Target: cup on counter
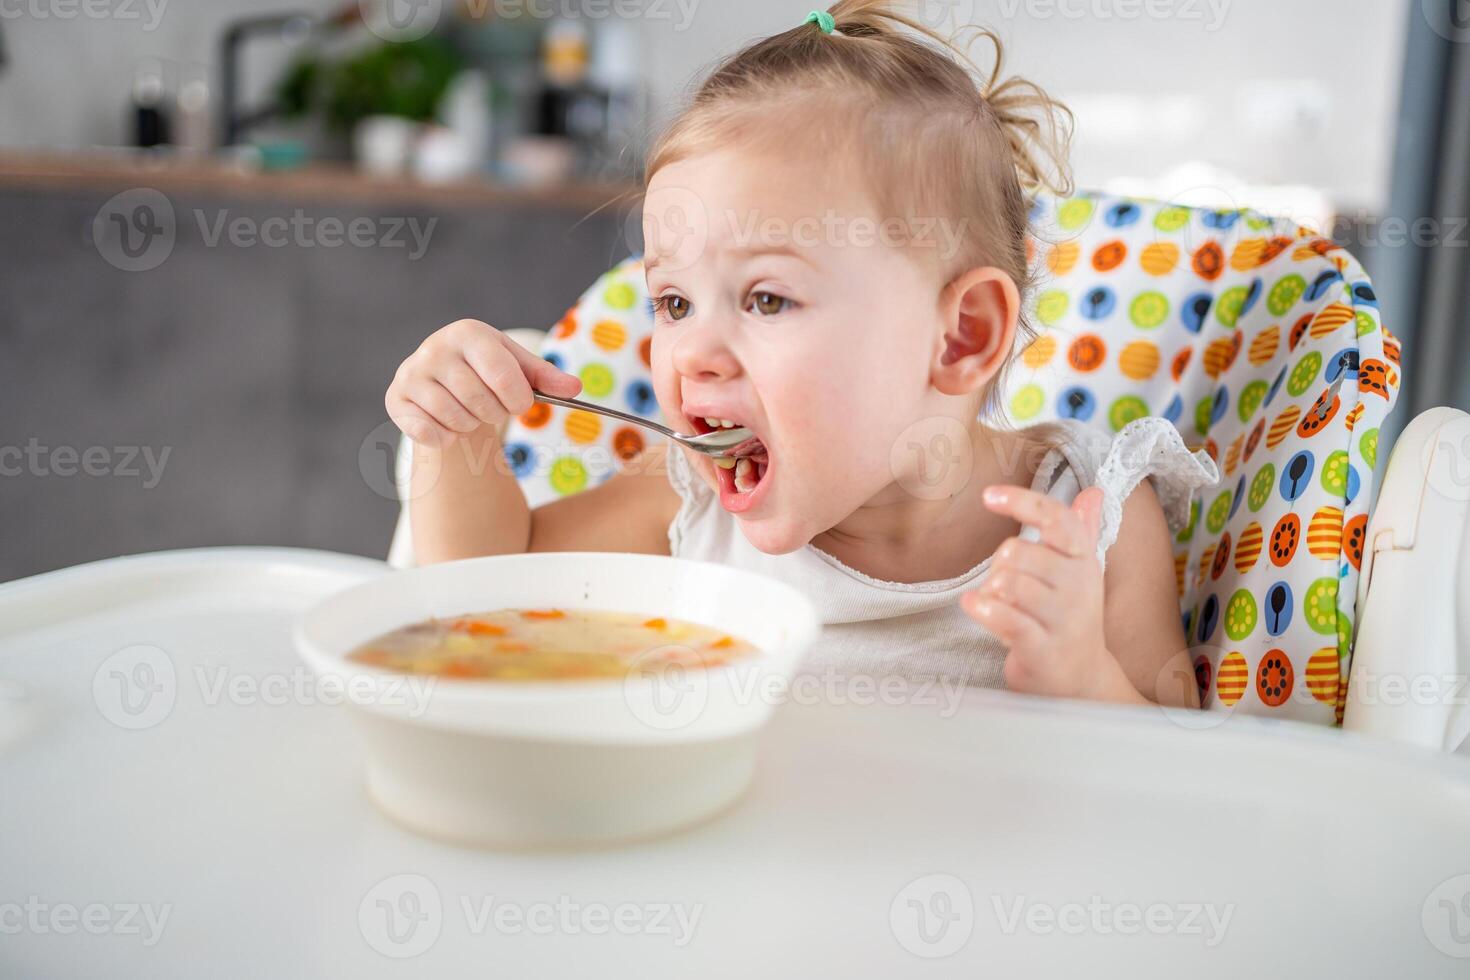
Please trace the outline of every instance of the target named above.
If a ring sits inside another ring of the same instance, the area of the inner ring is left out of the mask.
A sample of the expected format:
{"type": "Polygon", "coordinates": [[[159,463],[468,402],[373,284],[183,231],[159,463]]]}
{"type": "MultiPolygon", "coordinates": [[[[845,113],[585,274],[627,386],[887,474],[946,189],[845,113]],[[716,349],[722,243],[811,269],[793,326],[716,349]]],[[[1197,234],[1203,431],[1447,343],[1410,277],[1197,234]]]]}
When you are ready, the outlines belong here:
{"type": "Polygon", "coordinates": [[[353,132],[354,155],[359,168],[370,175],[382,177],[398,176],[405,173],[413,156],[420,129],[418,124],[400,117],[384,115],[366,117],[358,123],[353,132]]]}
{"type": "Polygon", "coordinates": [[[566,137],[542,136],[521,136],[507,144],[501,158],[501,166],[505,176],[510,182],[527,186],[542,187],[563,183],[570,179],[576,162],[575,144],[566,137]]]}

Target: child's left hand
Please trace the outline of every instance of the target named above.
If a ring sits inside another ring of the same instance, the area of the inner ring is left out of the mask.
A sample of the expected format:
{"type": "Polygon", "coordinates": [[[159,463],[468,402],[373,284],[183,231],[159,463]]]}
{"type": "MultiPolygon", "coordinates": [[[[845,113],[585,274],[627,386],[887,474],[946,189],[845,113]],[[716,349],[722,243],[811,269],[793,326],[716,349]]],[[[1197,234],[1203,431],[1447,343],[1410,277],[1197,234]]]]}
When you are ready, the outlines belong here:
{"type": "Polygon", "coordinates": [[[1040,542],[1011,537],[997,549],[984,583],[960,598],[963,611],[1001,637],[1010,648],[1005,665],[1005,682],[1010,690],[1044,695],[1109,700],[1139,700],[1137,693],[1106,646],[1104,622],[1104,575],[1096,556],[1101,521],[1102,491],[1091,487],[1077,496],[1071,507],[1035,491],[1017,486],[992,486],[982,495],[988,509],[1040,530],[1040,542]]]}

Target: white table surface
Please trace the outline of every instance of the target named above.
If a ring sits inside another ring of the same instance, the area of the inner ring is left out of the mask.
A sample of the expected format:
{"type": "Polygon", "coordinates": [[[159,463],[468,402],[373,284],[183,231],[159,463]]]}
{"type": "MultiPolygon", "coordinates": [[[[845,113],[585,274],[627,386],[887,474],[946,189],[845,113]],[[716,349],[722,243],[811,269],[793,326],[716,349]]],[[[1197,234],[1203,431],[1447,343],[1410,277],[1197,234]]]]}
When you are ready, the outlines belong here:
{"type": "Polygon", "coordinates": [[[1197,731],[1160,712],[1053,704],[981,690],[927,704],[790,703],[776,712],[753,789],[735,810],[682,836],[609,850],[536,853],[473,852],[418,838],[389,823],[366,800],[356,736],[343,707],[319,704],[288,643],[291,619],[318,598],[383,569],[378,562],[302,551],[221,549],[112,560],[0,587],[0,978],[318,977],[1133,976],[1470,977],[1470,768],[1464,759],[1433,756],[1348,735],[1238,717],[1197,731]]]}

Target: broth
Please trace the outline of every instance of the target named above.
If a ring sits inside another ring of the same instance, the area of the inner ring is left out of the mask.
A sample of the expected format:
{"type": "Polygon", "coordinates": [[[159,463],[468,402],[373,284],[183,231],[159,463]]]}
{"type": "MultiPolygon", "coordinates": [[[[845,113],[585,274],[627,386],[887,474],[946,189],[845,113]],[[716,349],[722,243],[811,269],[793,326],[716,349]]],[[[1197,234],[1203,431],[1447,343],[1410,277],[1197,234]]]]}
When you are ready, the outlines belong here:
{"type": "Polygon", "coordinates": [[[704,626],[671,618],[593,610],[505,609],[445,619],[432,619],[390,631],[353,650],[348,660],[386,670],[451,678],[523,681],[625,677],[636,664],[640,669],[677,665],[692,668],[714,667],[755,654],[756,648],[744,639],[704,626]]]}

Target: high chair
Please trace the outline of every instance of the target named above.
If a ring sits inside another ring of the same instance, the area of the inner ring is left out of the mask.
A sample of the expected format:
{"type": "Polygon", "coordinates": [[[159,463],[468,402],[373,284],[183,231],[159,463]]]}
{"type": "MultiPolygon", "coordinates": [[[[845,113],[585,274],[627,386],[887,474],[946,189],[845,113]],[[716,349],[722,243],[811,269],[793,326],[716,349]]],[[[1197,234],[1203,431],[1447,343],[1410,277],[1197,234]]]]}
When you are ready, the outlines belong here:
{"type": "MultiPolygon", "coordinates": [[[[1417,418],[1399,439],[1376,513],[1372,508],[1379,428],[1400,391],[1400,344],[1381,323],[1373,287],[1356,259],[1329,240],[1291,223],[1245,210],[1212,210],[1084,193],[1070,198],[1039,197],[1033,202],[1031,252],[1038,279],[1028,315],[1040,334],[1023,352],[1009,380],[1004,405],[1016,426],[1070,417],[1113,434],[1134,418],[1158,414],[1173,423],[1191,448],[1202,448],[1219,464],[1222,483],[1204,492],[1174,541],[1176,584],[1202,702],[1206,708],[1368,731],[1453,750],[1470,730],[1470,693],[1455,681],[1470,663],[1470,603],[1457,603],[1458,576],[1470,570],[1470,416],[1447,408],[1417,418]]],[[[652,319],[640,261],[634,257],[602,276],[546,335],[530,330],[516,339],[583,381],[582,397],[659,418],[648,367],[652,319]]],[[[592,415],[538,404],[506,427],[505,452],[532,506],[597,485],[643,449],[644,433],[592,415]]],[[[401,517],[389,562],[413,563],[407,521],[401,517]]],[[[400,480],[406,479],[408,457],[400,453],[400,480]]]]}

